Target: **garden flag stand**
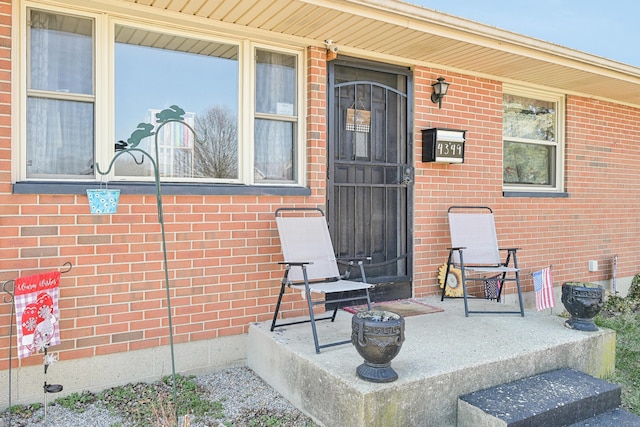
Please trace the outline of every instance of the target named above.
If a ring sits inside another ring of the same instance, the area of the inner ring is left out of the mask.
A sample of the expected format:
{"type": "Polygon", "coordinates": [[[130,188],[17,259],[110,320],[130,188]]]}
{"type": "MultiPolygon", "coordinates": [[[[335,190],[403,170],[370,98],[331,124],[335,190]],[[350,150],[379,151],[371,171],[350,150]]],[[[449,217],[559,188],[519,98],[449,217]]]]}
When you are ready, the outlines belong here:
{"type": "Polygon", "coordinates": [[[59,270],[15,279],[15,294],[16,318],[19,359],[25,358],[36,352],[44,351],[48,347],[60,344],[60,334],[58,321],[59,315],[58,305],[60,274],[59,270]]]}
{"type": "MultiPolygon", "coordinates": [[[[16,320],[18,358],[22,359],[31,355],[35,352],[44,352],[44,400],[45,420],[47,413],[47,393],[56,393],[62,391],[63,386],[59,384],[48,384],[46,378],[48,367],[56,360],[56,356],[48,353],[49,347],[60,343],[59,319],[58,303],[59,295],[60,274],[71,270],[72,264],[68,262],[64,264],[68,268],[63,271],[54,271],[18,278],[4,282],[1,287],[6,294],[2,299],[6,303],[11,303],[12,309],[10,317],[12,324],[15,312],[16,320]]],[[[10,323],[9,348],[9,366],[8,399],[9,408],[11,408],[12,386],[12,353],[13,327],[10,323]]],[[[9,425],[11,425],[11,411],[9,411],[9,425]]]]}

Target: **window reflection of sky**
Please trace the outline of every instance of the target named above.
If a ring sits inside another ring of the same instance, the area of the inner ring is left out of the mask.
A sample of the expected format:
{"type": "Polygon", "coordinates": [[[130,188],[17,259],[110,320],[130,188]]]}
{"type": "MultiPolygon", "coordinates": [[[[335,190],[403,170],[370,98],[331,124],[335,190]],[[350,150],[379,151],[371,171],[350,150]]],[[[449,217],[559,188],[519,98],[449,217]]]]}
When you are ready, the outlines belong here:
{"type": "Polygon", "coordinates": [[[186,111],[200,114],[217,105],[228,110],[233,116],[237,118],[238,104],[238,61],[209,56],[199,55],[128,44],[116,43],[115,52],[115,140],[127,140],[140,122],[149,122],[148,109],[163,109],[173,105],[178,105],[186,111]]]}

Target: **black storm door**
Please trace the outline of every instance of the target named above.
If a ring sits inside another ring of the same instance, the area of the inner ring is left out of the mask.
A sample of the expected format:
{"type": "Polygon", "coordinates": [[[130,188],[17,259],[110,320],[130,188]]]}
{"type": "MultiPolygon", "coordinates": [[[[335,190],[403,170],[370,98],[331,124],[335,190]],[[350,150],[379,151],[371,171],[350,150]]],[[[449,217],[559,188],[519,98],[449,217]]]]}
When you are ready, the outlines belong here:
{"type": "Polygon", "coordinates": [[[372,260],[366,271],[368,282],[378,283],[373,299],[383,300],[411,297],[412,238],[411,212],[413,189],[411,111],[407,95],[411,80],[409,70],[348,61],[332,61],[329,66],[329,94],[327,207],[330,229],[337,256],[345,258],[371,256],[372,260]]]}

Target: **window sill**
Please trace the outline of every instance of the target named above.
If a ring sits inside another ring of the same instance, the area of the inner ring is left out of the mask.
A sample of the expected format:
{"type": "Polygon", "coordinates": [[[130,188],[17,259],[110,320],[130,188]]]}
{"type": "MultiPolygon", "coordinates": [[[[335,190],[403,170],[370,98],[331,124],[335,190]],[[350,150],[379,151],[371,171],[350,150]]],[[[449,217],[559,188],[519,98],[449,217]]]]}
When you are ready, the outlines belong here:
{"type": "Polygon", "coordinates": [[[503,191],[503,197],[510,197],[543,198],[568,198],[569,194],[566,192],[533,192],[511,191],[503,191]]]}
{"type": "MultiPolygon", "coordinates": [[[[252,195],[307,196],[311,194],[311,190],[307,187],[281,186],[268,185],[263,186],[257,185],[250,186],[239,184],[189,184],[161,183],[162,195],[252,195]]],[[[85,194],[87,189],[100,187],[98,182],[53,182],[49,181],[41,182],[29,181],[27,182],[18,182],[13,185],[13,194],[85,194]]],[[[154,182],[109,182],[109,188],[120,189],[122,194],[156,194],[156,187],[154,182]]]]}

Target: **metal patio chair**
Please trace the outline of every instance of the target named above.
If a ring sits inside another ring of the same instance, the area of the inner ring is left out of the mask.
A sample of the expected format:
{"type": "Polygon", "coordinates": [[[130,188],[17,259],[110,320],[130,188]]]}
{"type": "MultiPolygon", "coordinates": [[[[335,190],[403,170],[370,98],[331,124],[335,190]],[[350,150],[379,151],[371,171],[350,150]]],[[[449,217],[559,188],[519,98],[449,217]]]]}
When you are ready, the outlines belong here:
{"type": "Polygon", "coordinates": [[[279,208],[275,213],[284,261],[280,263],[286,266],[271,326],[271,332],[277,327],[309,322],[311,324],[316,353],[320,353],[320,349],[343,344],[350,343],[350,340],[331,342],[320,346],[315,321],[326,320],[334,321],[341,302],[366,301],[368,308],[371,309],[369,290],[373,285],[367,283],[362,259],[350,260],[345,275],[340,275],[324,212],[319,208],[279,208]],[[277,323],[280,308],[283,296],[287,287],[302,291],[308,304],[309,319],[277,323]],[[313,307],[323,304],[335,304],[334,310],[324,317],[316,317],[313,307]],[[361,281],[348,280],[350,273],[350,268],[356,264],[360,267],[361,281]],[[326,294],[339,293],[338,299],[325,300],[326,294]]]}
{"type": "Polygon", "coordinates": [[[524,311],[520,280],[520,271],[517,260],[517,248],[499,248],[497,238],[493,213],[491,208],[483,206],[453,206],[448,209],[448,214],[451,242],[442,292],[441,301],[444,300],[450,269],[456,268],[460,269],[461,283],[457,284],[462,286],[465,312],[466,317],[471,313],[513,314],[519,314],[524,317],[524,311]],[[520,311],[497,310],[469,311],[467,282],[486,282],[488,277],[477,277],[486,274],[498,275],[500,285],[495,300],[499,302],[507,282],[516,282],[520,311]],[[505,260],[501,261],[501,250],[505,255],[505,260]]]}

